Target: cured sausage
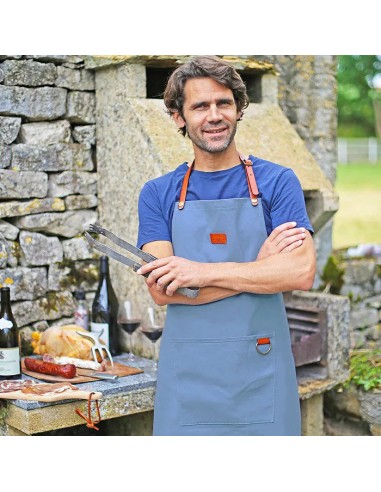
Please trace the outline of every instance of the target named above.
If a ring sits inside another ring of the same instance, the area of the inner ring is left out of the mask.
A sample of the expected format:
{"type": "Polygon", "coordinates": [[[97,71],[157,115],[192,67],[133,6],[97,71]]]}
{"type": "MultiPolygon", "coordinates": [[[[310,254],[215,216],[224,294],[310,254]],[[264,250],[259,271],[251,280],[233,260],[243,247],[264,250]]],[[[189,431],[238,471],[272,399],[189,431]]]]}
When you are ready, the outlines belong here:
{"type": "Polygon", "coordinates": [[[37,359],[31,358],[25,358],[24,361],[25,367],[30,371],[46,374],[54,376],[58,376],[70,379],[76,377],[76,368],[74,364],[69,364],[61,365],[37,359]]]}

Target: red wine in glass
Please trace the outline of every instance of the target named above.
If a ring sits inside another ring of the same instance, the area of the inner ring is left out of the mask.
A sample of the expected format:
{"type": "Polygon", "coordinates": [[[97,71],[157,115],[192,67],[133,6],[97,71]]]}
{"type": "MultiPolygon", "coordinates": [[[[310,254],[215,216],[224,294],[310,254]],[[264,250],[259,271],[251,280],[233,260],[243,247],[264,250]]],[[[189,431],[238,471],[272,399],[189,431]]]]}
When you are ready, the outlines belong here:
{"type": "Polygon", "coordinates": [[[122,319],[118,321],[119,326],[126,332],[131,335],[133,333],[134,333],[141,323],[141,319],[122,319]]]}
{"type": "Polygon", "coordinates": [[[161,337],[163,330],[163,328],[156,328],[150,329],[146,328],[141,330],[144,335],[150,340],[154,343],[161,337]]]}

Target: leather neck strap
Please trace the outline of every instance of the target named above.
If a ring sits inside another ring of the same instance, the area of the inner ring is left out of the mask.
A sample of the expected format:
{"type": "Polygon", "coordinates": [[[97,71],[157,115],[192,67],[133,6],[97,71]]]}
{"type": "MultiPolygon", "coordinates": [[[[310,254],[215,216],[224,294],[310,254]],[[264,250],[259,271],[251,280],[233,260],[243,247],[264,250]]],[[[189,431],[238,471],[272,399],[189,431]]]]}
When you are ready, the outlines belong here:
{"type": "MultiPolygon", "coordinates": [[[[258,206],[258,197],[259,193],[254,174],[251,160],[245,159],[240,155],[241,162],[244,166],[250,195],[250,199],[253,206],[258,206]]],[[[181,190],[178,206],[178,209],[181,210],[185,207],[186,197],[190,176],[193,169],[195,161],[193,162],[187,171],[184,177],[181,190]]]]}

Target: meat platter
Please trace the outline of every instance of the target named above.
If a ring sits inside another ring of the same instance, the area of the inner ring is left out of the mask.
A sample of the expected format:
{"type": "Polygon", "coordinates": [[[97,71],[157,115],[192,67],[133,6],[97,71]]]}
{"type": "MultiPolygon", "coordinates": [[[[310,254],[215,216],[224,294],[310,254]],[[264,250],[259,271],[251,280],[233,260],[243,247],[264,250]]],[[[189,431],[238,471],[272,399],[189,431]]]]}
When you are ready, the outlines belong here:
{"type": "Polygon", "coordinates": [[[102,397],[102,393],[96,392],[83,391],[74,386],[70,383],[47,383],[39,384],[29,380],[15,380],[11,381],[0,381],[0,399],[6,399],[15,400],[15,399],[32,401],[47,402],[52,402],[70,399],[81,399],[88,400],[91,396],[91,400],[98,400],[102,397]]]}
{"type": "MultiPolygon", "coordinates": [[[[96,381],[102,379],[93,375],[95,371],[91,369],[83,369],[77,368],[77,375],[72,378],[65,378],[61,376],[55,376],[47,374],[44,374],[28,370],[25,366],[24,360],[23,358],[21,363],[23,375],[24,374],[40,380],[50,382],[67,382],[75,384],[79,383],[96,381]]],[[[104,374],[112,374],[121,377],[137,374],[144,372],[144,370],[124,365],[120,363],[114,362],[114,365],[108,367],[104,374]]]]}

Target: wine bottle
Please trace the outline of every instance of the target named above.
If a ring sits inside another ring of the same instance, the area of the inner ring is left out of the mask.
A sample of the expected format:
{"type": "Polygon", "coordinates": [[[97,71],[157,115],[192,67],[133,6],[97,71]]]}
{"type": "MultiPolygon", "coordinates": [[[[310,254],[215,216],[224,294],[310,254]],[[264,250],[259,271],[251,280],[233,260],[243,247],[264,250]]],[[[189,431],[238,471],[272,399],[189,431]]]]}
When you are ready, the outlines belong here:
{"type": "Polygon", "coordinates": [[[109,271],[109,264],[107,255],[100,258],[100,275],[98,287],[92,304],[91,323],[91,331],[99,333],[103,330],[101,337],[99,338],[105,342],[113,356],[121,354],[121,349],[119,337],[118,314],[119,307],[117,298],[112,286],[109,271]]]}
{"type": "Polygon", "coordinates": [[[6,380],[21,379],[20,339],[19,335],[19,331],[11,309],[10,296],[10,287],[1,287],[0,332],[0,380],[6,380]]]}
{"type": "Polygon", "coordinates": [[[85,293],[83,290],[80,289],[75,292],[75,297],[77,304],[74,315],[75,320],[75,324],[80,326],[87,330],[89,329],[88,324],[88,309],[87,309],[85,293]]]}

